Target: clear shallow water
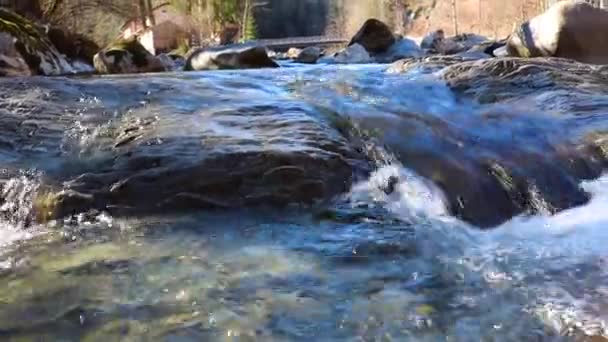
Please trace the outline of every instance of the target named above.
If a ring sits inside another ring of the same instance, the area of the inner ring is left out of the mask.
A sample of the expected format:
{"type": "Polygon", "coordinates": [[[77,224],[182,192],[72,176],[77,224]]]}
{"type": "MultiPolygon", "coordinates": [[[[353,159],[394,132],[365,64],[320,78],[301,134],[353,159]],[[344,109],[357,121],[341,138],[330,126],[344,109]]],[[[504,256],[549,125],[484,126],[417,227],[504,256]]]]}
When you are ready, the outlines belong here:
{"type": "MultiPolygon", "coordinates": [[[[515,218],[490,231],[483,231],[449,216],[445,196],[437,186],[408,169],[391,152],[371,144],[378,170],[357,182],[328,210],[288,208],[283,210],[259,209],[116,217],[92,212],[45,225],[23,226],[42,177],[35,173],[13,178],[3,186],[9,200],[2,209],[6,218],[0,229],[0,289],[0,338],[11,340],[155,340],[178,341],[223,340],[295,341],[300,340],[426,340],[483,341],[564,340],[569,328],[594,335],[607,334],[603,325],[606,319],[605,222],[604,208],[608,205],[608,179],[604,177],[580,184],[593,195],[588,204],[552,215],[544,214],[515,218]],[[391,177],[399,178],[391,193],[381,190],[391,177]]],[[[541,127],[547,136],[530,135],[530,141],[555,141],[565,123],[546,114],[522,113],[513,120],[498,122],[478,120],[484,109],[458,98],[445,87],[428,76],[383,76],[381,66],[332,68],[314,68],[158,76],[140,86],[148,95],[139,100],[137,89],[120,95],[121,77],[90,81],[97,94],[83,96],[80,104],[72,104],[79,118],[58,136],[14,154],[12,159],[17,168],[35,167],[49,174],[65,172],[65,159],[82,168],[104,155],[113,124],[124,117],[163,116],[168,124],[159,127],[166,137],[184,135],[200,121],[192,119],[183,124],[180,113],[234,108],[245,104],[288,106],[294,103],[321,111],[328,109],[355,119],[390,122],[400,112],[420,113],[418,120],[440,119],[506,144],[510,141],[496,133],[526,138],[528,130],[541,127]],[[181,95],[172,97],[162,89],[176,87],[181,95]]],[[[238,127],[216,126],[228,136],[248,134],[238,127]]],[[[431,137],[410,143],[433,146],[431,137]]]]}

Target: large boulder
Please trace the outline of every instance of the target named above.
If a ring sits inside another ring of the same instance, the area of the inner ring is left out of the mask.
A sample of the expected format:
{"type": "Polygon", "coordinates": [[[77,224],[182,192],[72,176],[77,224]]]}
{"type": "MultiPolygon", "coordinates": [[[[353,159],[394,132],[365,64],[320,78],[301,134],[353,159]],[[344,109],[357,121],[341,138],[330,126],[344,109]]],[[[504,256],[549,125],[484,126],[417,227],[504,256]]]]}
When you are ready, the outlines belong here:
{"type": "Polygon", "coordinates": [[[14,37],[1,31],[0,34],[0,76],[32,76],[32,71],[21,55],[16,49],[15,44],[14,37]]]}
{"type": "Polygon", "coordinates": [[[572,59],[585,63],[602,64],[608,64],[608,11],[593,6],[583,1],[559,1],[542,14],[517,26],[509,38],[506,48],[509,55],[517,57],[560,57],[572,59]]]}
{"type": "Polygon", "coordinates": [[[101,74],[145,73],[146,72],[157,72],[168,71],[161,60],[147,51],[139,41],[135,38],[117,41],[95,55],[93,60],[96,71],[101,74]]]}
{"type": "Polygon", "coordinates": [[[189,53],[186,62],[185,70],[189,71],[194,70],[198,71],[203,70],[234,69],[276,68],[279,65],[271,59],[268,55],[265,47],[250,43],[245,44],[239,44],[223,46],[197,49],[189,53]]]}
{"type": "Polygon", "coordinates": [[[425,54],[422,50],[414,40],[406,38],[402,38],[398,40],[385,52],[374,56],[375,61],[382,63],[391,63],[401,59],[408,58],[415,58],[423,56],[425,54]]]}
{"type": "MultiPolygon", "coordinates": [[[[270,80],[254,81],[261,76],[257,73],[236,83],[231,79],[203,82],[199,79],[169,74],[147,76],[145,83],[136,75],[102,78],[74,78],[57,80],[48,78],[0,79],[0,113],[4,118],[0,123],[0,156],[11,156],[3,167],[30,168],[42,172],[35,202],[35,217],[41,221],[94,209],[107,210],[113,214],[127,213],[163,213],[194,209],[277,205],[275,206],[321,204],[347,191],[358,172],[367,172],[365,158],[355,150],[334,126],[335,118],[296,98],[277,101],[276,94],[260,90],[260,84],[272,85],[270,80]],[[81,101],[83,94],[95,95],[96,101],[81,101]],[[93,133],[94,129],[102,129],[102,134],[93,133]]],[[[0,169],[0,182],[11,174],[4,176],[0,169]]]]}
{"type": "Polygon", "coordinates": [[[333,58],[333,62],[340,64],[360,64],[369,63],[373,61],[366,49],[362,46],[358,44],[352,44],[342,51],[336,54],[333,58]]]}
{"type": "Polygon", "coordinates": [[[381,53],[385,52],[395,43],[396,39],[390,28],[384,23],[376,19],[368,19],[350,41],[349,46],[356,44],[358,44],[365,48],[366,51],[371,54],[381,53]]]}
{"type": "Polygon", "coordinates": [[[583,204],[590,198],[579,186],[580,181],[597,177],[608,167],[607,138],[603,117],[608,100],[608,68],[555,58],[498,58],[466,61],[456,56],[435,56],[430,58],[398,63],[392,72],[419,70],[432,63],[429,72],[435,72],[463,102],[472,100],[481,104],[473,106],[452,106],[448,116],[434,115],[419,116],[417,120],[407,120],[412,114],[404,114],[403,118],[375,118],[365,123],[370,129],[380,128],[384,144],[390,148],[406,166],[431,180],[444,191],[452,214],[480,226],[495,226],[516,215],[539,213],[548,214],[583,204]]]}
{"type": "Polygon", "coordinates": [[[0,76],[33,75],[56,75],[69,74],[74,72],[73,68],[61,54],[57,50],[42,30],[32,22],[12,12],[0,8],[0,76]]]}
{"type": "Polygon", "coordinates": [[[318,59],[322,56],[323,52],[321,48],[315,46],[311,46],[299,51],[299,52],[295,59],[295,61],[301,63],[312,64],[316,63],[318,59]]]}

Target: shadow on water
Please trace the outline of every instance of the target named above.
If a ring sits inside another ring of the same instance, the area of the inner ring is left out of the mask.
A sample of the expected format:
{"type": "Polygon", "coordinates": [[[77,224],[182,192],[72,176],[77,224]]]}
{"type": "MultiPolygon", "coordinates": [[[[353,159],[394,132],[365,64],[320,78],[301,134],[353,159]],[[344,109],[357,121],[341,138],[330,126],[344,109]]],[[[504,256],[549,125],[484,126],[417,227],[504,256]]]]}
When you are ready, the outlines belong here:
{"type": "Polygon", "coordinates": [[[379,66],[314,67],[267,71],[243,71],[72,79],[35,79],[33,85],[3,79],[12,96],[0,101],[7,144],[0,144],[0,154],[7,168],[1,231],[0,286],[0,338],[11,340],[43,339],[77,341],[137,340],[197,341],[204,340],[393,340],[520,341],[571,340],[579,334],[606,335],[605,251],[603,247],[607,185],[605,177],[580,185],[580,180],[601,175],[595,169],[575,178],[564,165],[584,133],[571,130],[572,118],[535,110],[522,103],[523,110],[492,105],[482,106],[458,96],[430,75],[385,75],[379,66]],[[102,207],[40,225],[22,226],[41,187],[62,186],[95,196],[124,179],[137,179],[128,204],[136,206],[178,194],[209,195],[197,186],[232,174],[221,199],[233,204],[245,196],[228,196],[242,190],[265,204],[268,197],[309,193],[291,186],[309,177],[324,185],[309,198],[332,197],[308,208],[292,207],[179,212],[158,209],[111,216],[102,207]],[[264,183],[255,169],[288,171],[264,183]],[[496,228],[485,232],[453,215],[471,222],[496,228]],[[233,158],[221,164],[207,154],[233,158]],[[276,158],[277,150],[298,154],[276,158]],[[142,178],[131,177],[137,169],[142,178]]]}

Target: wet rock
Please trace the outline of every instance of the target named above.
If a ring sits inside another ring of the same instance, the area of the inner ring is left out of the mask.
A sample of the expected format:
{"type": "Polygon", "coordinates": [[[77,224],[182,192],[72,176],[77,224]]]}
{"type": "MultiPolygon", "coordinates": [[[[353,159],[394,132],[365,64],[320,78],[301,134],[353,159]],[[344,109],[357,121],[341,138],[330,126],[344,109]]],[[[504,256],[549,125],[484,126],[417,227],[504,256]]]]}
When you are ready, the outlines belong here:
{"type": "Polygon", "coordinates": [[[353,44],[355,45],[351,45],[344,50],[338,53],[332,58],[333,62],[341,64],[360,64],[369,63],[373,61],[369,54],[364,47],[358,44],[353,44]]]}
{"type": "MultiPolygon", "coordinates": [[[[201,117],[197,114],[182,117],[179,122],[169,119],[157,118],[144,125],[138,120],[122,125],[120,133],[116,135],[111,155],[106,161],[99,162],[99,169],[88,172],[64,184],[74,196],[62,196],[63,204],[55,204],[55,213],[63,214],[82,209],[83,203],[115,213],[138,211],[179,210],[198,208],[228,208],[252,205],[266,205],[309,204],[321,200],[326,200],[347,190],[351,183],[353,167],[350,161],[356,155],[339,133],[301,108],[284,108],[269,106],[253,106],[209,113],[201,117]]],[[[137,115],[148,115],[144,112],[137,115]]]]}
{"type": "Polygon", "coordinates": [[[176,61],[180,61],[179,57],[175,58],[175,59],[170,56],[166,54],[161,54],[155,57],[161,62],[161,63],[166,71],[174,71],[180,69],[181,69],[179,65],[176,61]]]}
{"type": "Polygon", "coordinates": [[[192,51],[186,59],[186,63],[185,70],[197,70],[238,69],[273,68],[278,67],[278,64],[268,57],[266,48],[253,44],[237,44],[233,45],[216,47],[199,49],[192,51]]]}
{"type": "Polygon", "coordinates": [[[317,62],[317,61],[321,56],[323,52],[321,48],[312,46],[314,47],[308,47],[300,51],[296,57],[295,60],[300,63],[313,64],[317,62]]]}
{"type": "Polygon", "coordinates": [[[599,64],[608,64],[608,37],[605,33],[608,29],[608,11],[597,8],[584,1],[559,1],[544,13],[516,27],[515,31],[510,35],[507,45],[507,51],[510,56],[519,57],[559,57],[573,59],[581,62],[599,64]]]}
{"type": "MultiPolygon", "coordinates": [[[[460,63],[469,60],[466,56],[453,55],[445,56],[434,55],[418,58],[400,60],[392,64],[390,68],[386,71],[389,73],[406,73],[415,70],[419,70],[425,73],[431,73],[442,69],[448,66],[460,63]]],[[[475,61],[478,58],[474,58],[475,61]]]]}
{"type": "Polygon", "coordinates": [[[57,50],[45,34],[35,24],[24,18],[12,12],[0,8],[0,76],[54,75],[71,74],[74,70],[67,61],[57,50]]]}
{"type": "Polygon", "coordinates": [[[0,33],[0,76],[7,76],[11,77],[18,76],[31,76],[32,72],[20,53],[16,50],[13,37],[5,33],[0,33]]]}
{"type": "MultiPolygon", "coordinates": [[[[592,117],[599,114],[608,103],[606,78],[608,74],[608,68],[584,64],[562,59],[522,59],[509,58],[483,60],[452,65],[441,72],[451,88],[461,94],[472,97],[483,103],[498,103],[513,106],[524,102],[541,110],[581,117],[592,117]]],[[[502,155],[499,164],[491,163],[489,171],[504,189],[520,189],[516,191],[508,190],[510,206],[516,208],[515,213],[528,207],[532,203],[538,203],[538,197],[550,211],[560,210],[585,203],[587,197],[577,185],[580,180],[598,177],[608,163],[600,139],[588,139],[585,130],[578,131],[567,126],[550,126],[546,123],[544,128],[536,128],[536,134],[543,134],[527,144],[502,155]],[[537,196],[527,195],[521,189],[529,188],[532,183],[537,196]]]]}
{"type": "Polygon", "coordinates": [[[502,40],[500,41],[487,41],[473,46],[466,52],[483,53],[489,56],[496,57],[500,57],[498,53],[494,53],[499,49],[506,45],[506,40],[502,40]]]}
{"type": "Polygon", "coordinates": [[[444,30],[440,29],[429,33],[425,36],[423,38],[420,43],[420,47],[423,49],[428,50],[436,49],[436,47],[439,43],[440,42],[445,39],[445,35],[444,30]]]}
{"type": "Polygon", "coordinates": [[[424,37],[421,43],[421,48],[427,50],[431,53],[441,54],[446,55],[462,53],[474,47],[487,41],[485,37],[473,34],[463,34],[452,37],[446,37],[443,30],[440,29],[431,33],[424,37]]]}
{"type": "Polygon", "coordinates": [[[417,45],[415,41],[407,38],[401,38],[394,43],[386,52],[374,56],[375,60],[380,63],[392,63],[398,60],[406,58],[415,58],[422,57],[424,53],[421,48],[417,45]]]}
{"type": "Polygon", "coordinates": [[[592,110],[599,110],[601,106],[603,95],[608,89],[608,84],[604,81],[608,76],[608,68],[580,63],[571,60],[551,58],[524,59],[520,58],[498,58],[494,59],[466,62],[452,65],[441,72],[442,76],[451,88],[463,94],[470,96],[483,103],[507,102],[511,100],[521,102],[528,96],[531,102],[538,104],[543,108],[572,113],[580,112],[587,113],[592,110]]]}
{"type": "Polygon", "coordinates": [[[597,128],[577,129],[557,115],[591,118],[603,115],[608,102],[608,68],[555,58],[540,59],[500,58],[467,61],[459,56],[434,56],[421,59],[400,61],[393,65],[392,72],[406,72],[416,69],[439,74],[460,99],[470,98],[482,103],[495,105],[472,119],[453,113],[455,121],[404,114],[402,119],[390,118],[361,123],[365,128],[382,131],[381,141],[397,154],[407,167],[430,179],[444,191],[453,214],[476,225],[484,227],[497,225],[516,215],[539,212],[552,213],[585,203],[589,197],[578,185],[581,180],[597,178],[608,165],[605,134],[596,132],[597,128]],[[589,131],[596,133],[589,137],[589,131]]]}
{"type": "Polygon", "coordinates": [[[112,44],[103,50],[96,54],[93,60],[96,71],[101,74],[143,73],[148,72],[161,72],[167,70],[161,60],[153,55],[145,49],[136,38],[125,40],[120,40],[112,44]]]}
{"type": "Polygon", "coordinates": [[[394,44],[396,40],[394,35],[390,28],[384,23],[376,19],[368,19],[350,41],[349,46],[356,44],[361,45],[369,54],[381,53],[385,52],[394,44]]]}

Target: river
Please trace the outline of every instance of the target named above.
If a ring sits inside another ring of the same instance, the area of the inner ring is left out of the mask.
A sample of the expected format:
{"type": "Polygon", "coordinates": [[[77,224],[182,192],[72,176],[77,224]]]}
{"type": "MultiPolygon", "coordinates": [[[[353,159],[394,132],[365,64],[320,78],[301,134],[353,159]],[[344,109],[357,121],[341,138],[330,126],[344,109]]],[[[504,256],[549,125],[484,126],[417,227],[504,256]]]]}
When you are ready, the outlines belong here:
{"type": "MultiPolygon", "coordinates": [[[[530,97],[509,103],[483,104],[450,88],[434,74],[416,69],[404,74],[386,73],[387,66],[288,66],[274,70],[225,71],[93,77],[0,79],[0,159],[4,165],[0,231],[0,339],[14,341],[301,341],[568,341],[608,335],[608,273],[607,269],[608,177],[592,172],[578,178],[564,176],[566,167],[551,156],[556,151],[566,153],[590,132],[602,132],[606,119],[598,115],[564,115],[531,102],[530,97]],[[486,158],[493,160],[492,175],[507,171],[529,181],[524,203],[495,191],[478,167],[486,158]],[[61,205],[50,203],[62,197],[61,205]]],[[[546,94],[535,98],[546,105],[546,94]]]]}

